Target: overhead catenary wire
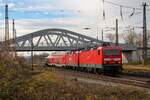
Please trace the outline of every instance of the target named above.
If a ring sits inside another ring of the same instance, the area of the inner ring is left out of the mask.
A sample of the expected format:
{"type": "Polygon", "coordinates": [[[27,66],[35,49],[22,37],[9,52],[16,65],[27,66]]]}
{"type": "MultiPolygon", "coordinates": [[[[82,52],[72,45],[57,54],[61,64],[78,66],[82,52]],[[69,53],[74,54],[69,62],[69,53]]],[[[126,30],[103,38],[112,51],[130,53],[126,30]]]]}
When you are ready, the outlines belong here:
{"type": "MultiPolygon", "coordinates": [[[[144,10],[141,8],[128,6],[127,5],[123,5],[109,1],[105,0],[103,1],[114,6],[116,6],[120,7],[120,6],[124,8],[132,9],[139,10],[144,10]]],[[[150,9],[147,9],[147,11],[150,11],[150,9]]]]}
{"type": "MultiPolygon", "coordinates": [[[[123,8],[128,8],[132,9],[132,12],[129,16],[130,19],[136,12],[136,9],[140,10],[139,9],[141,8],[130,7],[131,6],[122,5],[112,2],[106,0],[102,0],[103,6],[103,20],[107,19],[106,18],[106,12],[104,8],[105,7],[105,3],[106,3],[116,6],[120,8],[120,16],[122,21],[124,21],[124,17],[123,8]]],[[[141,9],[141,10],[142,10],[143,9],[141,9]]]]}
{"type": "Polygon", "coordinates": [[[104,2],[112,5],[120,7],[125,8],[131,9],[142,10],[141,8],[133,7],[125,5],[123,5],[116,3],[110,1],[104,0],[104,2]]]}
{"type": "MultiPolygon", "coordinates": [[[[129,19],[135,15],[137,16],[138,15],[142,13],[141,11],[144,9],[136,7],[135,7],[124,5],[117,3],[106,0],[102,0],[103,4],[103,6],[106,4],[111,4],[109,5],[115,6],[119,8],[120,8],[120,13],[121,19],[124,23],[123,13],[124,15],[123,10],[123,8],[130,9],[132,10],[131,14],[129,15],[129,19]],[[137,10],[138,10],[138,11],[137,12],[137,10]],[[139,12],[139,10],[140,10],[140,11],[139,12]]],[[[103,18],[107,17],[106,16],[105,17],[103,13],[103,18]]],[[[147,9],[148,12],[150,9],[147,9]]],[[[106,14],[105,10],[104,11],[106,14]]]]}

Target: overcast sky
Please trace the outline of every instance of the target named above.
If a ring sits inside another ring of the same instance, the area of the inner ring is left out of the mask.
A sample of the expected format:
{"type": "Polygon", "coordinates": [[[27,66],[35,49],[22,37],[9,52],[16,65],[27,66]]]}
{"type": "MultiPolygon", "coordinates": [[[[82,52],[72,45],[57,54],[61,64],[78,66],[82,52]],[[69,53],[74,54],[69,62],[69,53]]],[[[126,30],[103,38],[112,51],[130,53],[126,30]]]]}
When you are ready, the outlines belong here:
{"type": "MultiPolygon", "coordinates": [[[[119,33],[125,33],[125,31],[129,25],[135,26],[142,27],[142,6],[141,6],[143,1],[146,1],[148,5],[150,4],[150,0],[107,0],[108,1],[122,5],[129,6],[135,8],[141,8],[141,10],[135,10],[135,11],[134,15],[130,18],[129,17],[133,11],[134,10],[130,8],[126,8],[122,7],[123,19],[124,20],[121,20],[120,11],[120,7],[116,6],[106,3],[103,6],[102,0],[0,0],[0,32],[1,38],[3,37],[4,29],[4,7],[6,3],[9,5],[9,9],[10,29],[10,33],[12,33],[11,28],[12,19],[14,18],[16,21],[16,25],[17,35],[20,36],[26,34],[43,29],[52,28],[62,28],[74,31],[83,34],[97,38],[97,35],[100,39],[101,35],[101,31],[102,27],[104,30],[104,34],[112,33],[116,32],[110,28],[115,26],[115,19],[118,18],[119,20],[119,33]],[[103,18],[103,9],[105,9],[106,18],[104,21],[103,18]],[[83,29],[87,27],[92,29],[88,30],[83,29]]],[[[147,19],[148,29],[150,29],[150,6],[147,6],[147,19]]],[[[143,31],[139,27],[134,30],[138,33],[143,31]]]]}

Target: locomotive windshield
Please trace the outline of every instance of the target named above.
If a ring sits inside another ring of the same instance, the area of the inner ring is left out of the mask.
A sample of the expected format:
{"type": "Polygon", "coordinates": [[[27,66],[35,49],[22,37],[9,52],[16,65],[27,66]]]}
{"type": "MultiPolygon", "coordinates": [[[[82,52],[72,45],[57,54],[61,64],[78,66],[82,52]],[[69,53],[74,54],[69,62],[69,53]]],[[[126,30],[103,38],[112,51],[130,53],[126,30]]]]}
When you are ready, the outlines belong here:
{"type": "Polygon", "coordinates": [[[120,55],[120,50],[104,50],[104,55],[107,56],[115,56],[120,55]]]}

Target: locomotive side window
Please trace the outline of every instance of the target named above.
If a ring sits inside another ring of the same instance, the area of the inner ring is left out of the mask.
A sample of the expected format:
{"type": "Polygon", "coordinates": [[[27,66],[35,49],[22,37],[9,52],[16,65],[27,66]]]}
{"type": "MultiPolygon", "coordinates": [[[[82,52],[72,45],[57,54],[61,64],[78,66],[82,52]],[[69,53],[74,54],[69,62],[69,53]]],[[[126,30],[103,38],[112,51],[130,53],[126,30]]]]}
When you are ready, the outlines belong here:
{"type": "Polygon", "coordinates": [[[98,50],[98,55],[100,55],[100,50],[98,50]]]}

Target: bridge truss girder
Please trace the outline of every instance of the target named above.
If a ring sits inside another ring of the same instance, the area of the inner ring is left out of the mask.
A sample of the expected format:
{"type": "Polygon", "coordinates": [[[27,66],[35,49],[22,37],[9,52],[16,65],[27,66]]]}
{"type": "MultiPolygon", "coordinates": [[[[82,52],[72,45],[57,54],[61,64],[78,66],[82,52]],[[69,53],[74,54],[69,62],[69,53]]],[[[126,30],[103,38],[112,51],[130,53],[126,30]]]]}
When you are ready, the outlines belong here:
{"type": "Polygon", "coordinates": [[[15,45],[16,51],[32,51],[30,50],[37,51],[68,51],[77,50],[82,48],[86,48],[90,46],[100,45],[103,42],[94,38],[93,38],[70,31],[62,29],[45,29],[47,30],[43,30],[35,32],[19,37],[18,36],[15,40],[15,45]]]}

